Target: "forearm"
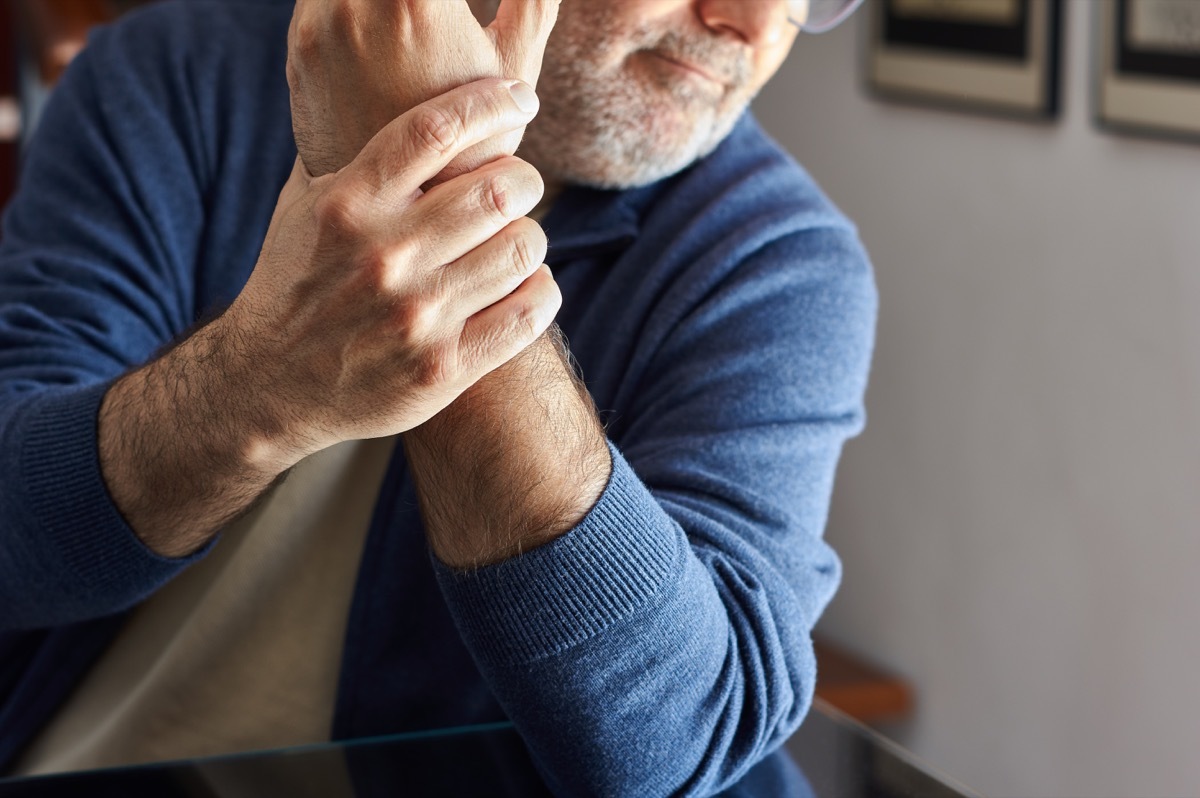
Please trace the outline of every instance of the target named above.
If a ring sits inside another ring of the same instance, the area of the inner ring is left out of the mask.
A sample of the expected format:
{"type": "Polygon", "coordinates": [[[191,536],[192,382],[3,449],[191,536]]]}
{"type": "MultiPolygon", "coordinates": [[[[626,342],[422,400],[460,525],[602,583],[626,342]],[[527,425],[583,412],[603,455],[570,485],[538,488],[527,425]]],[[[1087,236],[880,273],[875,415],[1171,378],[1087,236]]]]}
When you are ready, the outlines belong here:
{"type": "Polygon", "coordinates": [[[98,445],[102,474],[111,496],[130,527],[148,548],[165,557],[181,557],[198,549],[247,508],[292,464],[276,444],[279,438],[249,386],[240,377],[228,333],[218,321],[204,327],[162,357],[117,381],[108,391],[99,410],[98,445]]]}
{"type": "Polygon", "coordinates": [[[575,527],[594,505],[606,485],[612,465],[604,434],[586,389],[572,371],[560,333],[554,327],[516,357],[483,378],[438,415],[404,435],[406,452],[416,483],[431,547],[440,560],[455,568],[475,568],[498,562],[549,542],[575,527]]]}
{"type": "MultiPolygon", "coordinates": [[[[806,635],[815,614],[808,612],[809,602],[826,598],[836,576],[820,577],[797,597],[797,580],[775,570],[808,558],[785,554],[795,538],[760,554],[734,539],[754,534],[726,513],[738,528],[730,529],[689,509],[710,504],[699,491],[681,493],[682,502],[663,502],[644,485],[619,451],[614,450],[613,474],[596,507],[562,540],[492,567],[464,573],[437,568],[440,583],[460,633],[493,692],[528,744],[555,795],[712,795],[794,730],[809,702],[815,668],[806,635]],[[724,543],[738,555],[720,552],[720,545],[694,548],[692,538],[724,543]],[[689,522],[686,532],[667,511],[689,522]]],[[[679,474],[685,484],[702,485],[705,473],[679,474]]],[[[787,531],[771,529],[769,535],[786,540],[787,531]]],[[[797,476],[784,465],[781,477],[797,476]]]]}

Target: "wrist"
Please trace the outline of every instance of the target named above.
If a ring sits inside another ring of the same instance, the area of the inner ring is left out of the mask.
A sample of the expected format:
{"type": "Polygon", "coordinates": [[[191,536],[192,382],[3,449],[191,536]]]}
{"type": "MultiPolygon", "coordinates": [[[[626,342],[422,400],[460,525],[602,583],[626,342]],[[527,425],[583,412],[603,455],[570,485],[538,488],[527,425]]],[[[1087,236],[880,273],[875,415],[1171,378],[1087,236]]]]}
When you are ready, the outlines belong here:
{"type": "Polygon", "coordinates": [[[231,309],[202,328],[174,352],[183,361],[177,365],[189,373],[190,395],[196,398],[195,412],[209,422],[207,426],[221,433],[216,444],[222,459],[241,471],[260,474],[273,479],[303,459],[337,441],[323,442],[304,420],[299,408],[289,398],[271,366],[282,361],[262,348],[264,337],[240,322],[231,309]]]}
{"type": "Polygon", "coordinates": [[[99,408],[98,443],[101,472],[114,504],[133,531],[149,549],[165,557],[181,557],[196,551],[239,515],[283,473],[309,451],[279,409],[287,397],[268,397],[269,379],[263,379],[249,350],[225,319],[209,323],[161,357],[115,382],[106,393],[99,408]]]}
{"type": "Polygon", "coordinates": [[[489,374],[433,419],[403,436],[420,497],[431,550],[446,565],[459,569],[491,565],[545,544],[574,529],[594,507],[607,484],[612,470],[611,452],[589,395],[571,368],[556,329],[548,333],[503,366],[489,374]]]}

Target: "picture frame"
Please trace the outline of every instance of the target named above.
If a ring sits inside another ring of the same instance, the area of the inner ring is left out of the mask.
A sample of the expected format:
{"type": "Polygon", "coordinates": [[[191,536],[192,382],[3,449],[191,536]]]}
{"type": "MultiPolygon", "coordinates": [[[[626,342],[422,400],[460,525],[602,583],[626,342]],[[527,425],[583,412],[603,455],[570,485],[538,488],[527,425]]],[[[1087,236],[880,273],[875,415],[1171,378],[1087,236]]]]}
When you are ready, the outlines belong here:
{"type": "Polygon", "coordinates": [[[1051,119],[1058,113],[1062,0],[879,0],[873,4],[868,34],[866,68],[869,89],[881,98],[1035,119],[1051,119]]]}
{"type": "Polygon", "coordinates": [[[1200,3],[1193,0],[1105,0],[1097,6],[1098,18],[1096,29],[1095,110],[1098,125],[1115,131],[1156,136],[1200,140],[1200,3]]]}

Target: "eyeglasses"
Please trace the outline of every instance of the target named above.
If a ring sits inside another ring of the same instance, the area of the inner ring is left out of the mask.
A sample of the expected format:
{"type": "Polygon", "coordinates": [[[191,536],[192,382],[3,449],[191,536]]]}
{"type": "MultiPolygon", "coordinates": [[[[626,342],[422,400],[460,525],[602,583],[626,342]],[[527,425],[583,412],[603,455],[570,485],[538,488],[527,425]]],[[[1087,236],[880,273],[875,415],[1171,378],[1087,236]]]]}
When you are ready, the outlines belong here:
{"type": "Polygon", "coordinates": [[[788,0],[789,21],[805,32],[814,34],[829,31],[838,25],[851,15],[864,0],[788,0]]]}

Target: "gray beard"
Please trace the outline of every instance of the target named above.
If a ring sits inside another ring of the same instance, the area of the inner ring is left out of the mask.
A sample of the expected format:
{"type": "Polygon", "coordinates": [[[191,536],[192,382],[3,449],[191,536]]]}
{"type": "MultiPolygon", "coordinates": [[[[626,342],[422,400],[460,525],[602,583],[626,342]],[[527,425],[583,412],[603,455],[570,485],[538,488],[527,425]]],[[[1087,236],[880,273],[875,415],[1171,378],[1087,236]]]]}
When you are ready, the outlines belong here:
{"type": "MultiPolygon", "coordinates": [[[[597,74],[591,53],[627,44],[568,35],[550,44],[538,85],[543,109],[527,129],[519,154],[548,175],[564,181],[601,188],[629,188],[647,184],[674,174],[713,151],[734,127],[750,97],[729,104],[728,98],[715,98],[688,81],[644,82],[640,79],[616,80],[597,74]]],[[[743,87],[749,79],[747,63],[675,34],[647,37],[647,48],[662,47],[700,63],[723,64],[735,87],[743,87]]]]}

